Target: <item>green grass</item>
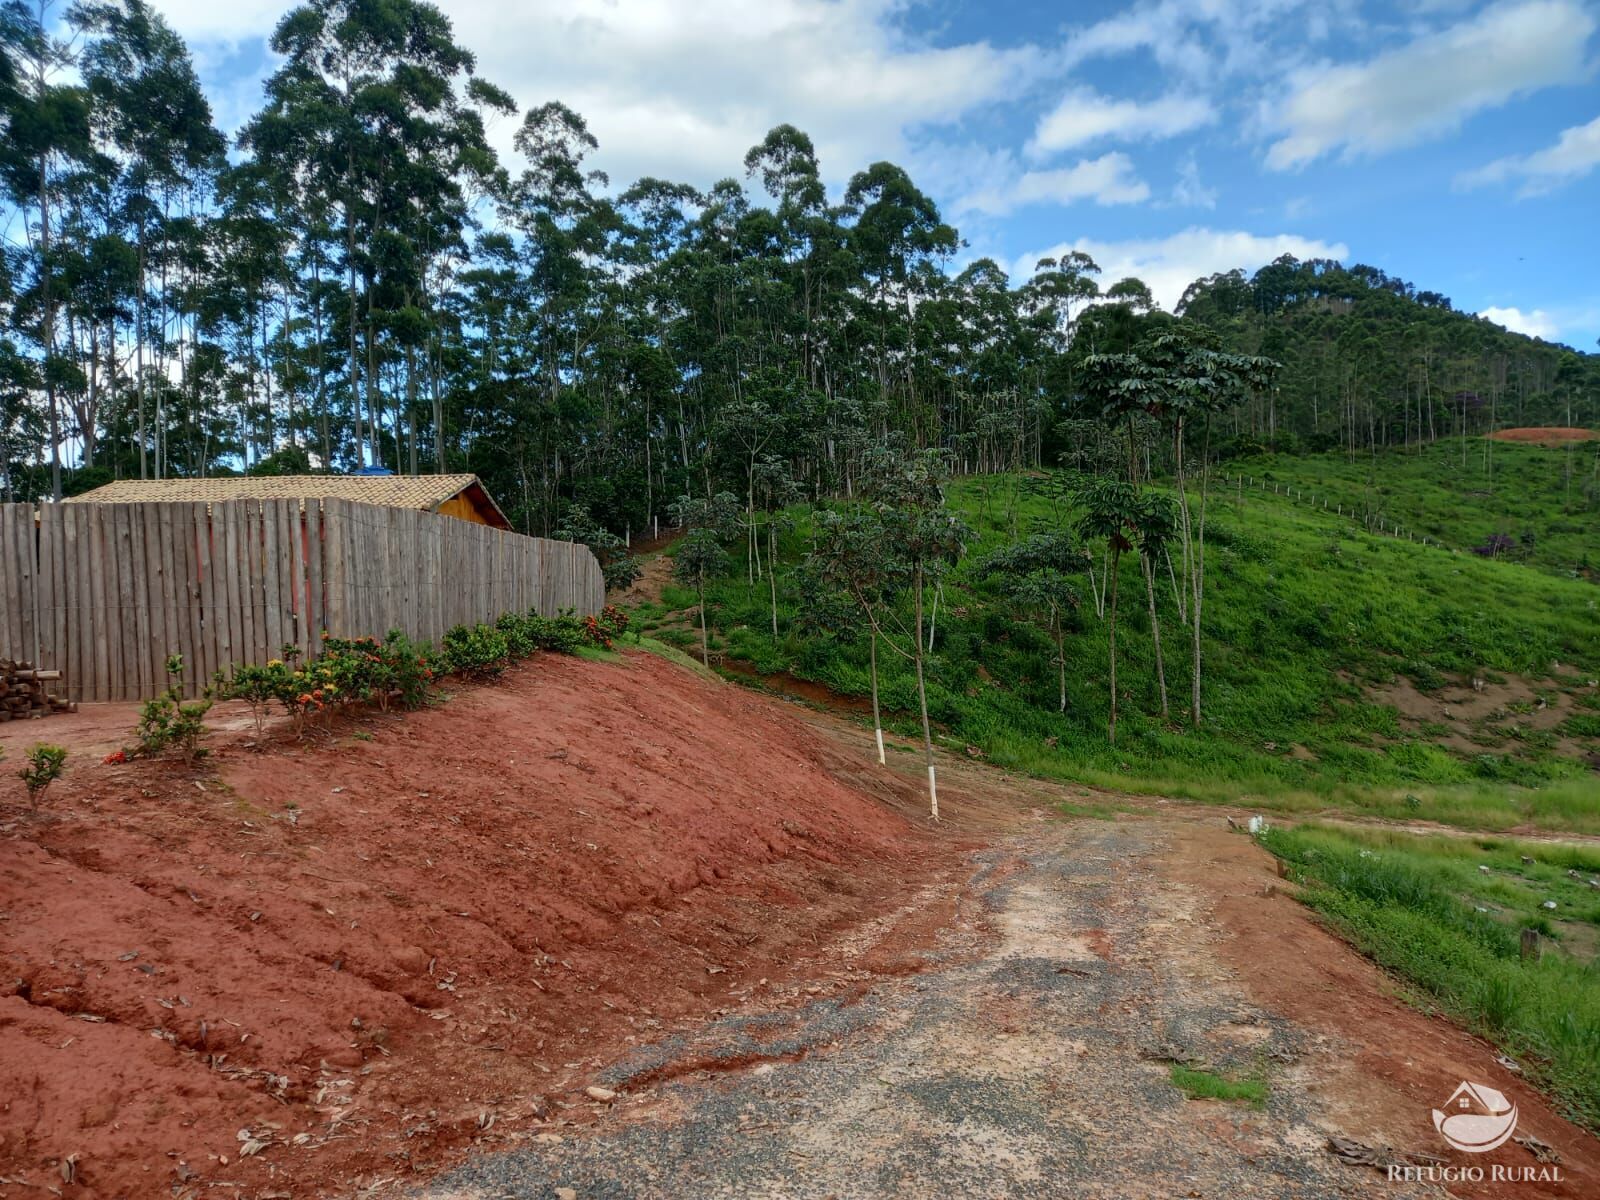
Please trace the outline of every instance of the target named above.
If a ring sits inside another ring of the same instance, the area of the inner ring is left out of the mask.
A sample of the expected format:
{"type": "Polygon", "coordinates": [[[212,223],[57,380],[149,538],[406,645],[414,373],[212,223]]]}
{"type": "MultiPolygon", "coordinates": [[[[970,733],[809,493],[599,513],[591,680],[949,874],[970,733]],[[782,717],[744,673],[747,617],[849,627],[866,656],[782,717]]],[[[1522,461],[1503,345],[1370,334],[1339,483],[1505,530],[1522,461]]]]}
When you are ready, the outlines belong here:
{"type": "Polygon", "coordinates": [[[1559,1098],[1579,1122],[1600,1129],[1600,977],[1593,951],[1596,923],[1600,921],[1600,894],[1587,886],[1587,878],[1600,872],[1600,848],[1491,838],[1421,837],[1392,832],[1309,826],[1268,830],[1261,838],[1267,848],[1291,865],[1291,878],[1306,884],[1301,898],[1372,959],[1408,980],[1444,1012],[1496,1043],[1520,1062],[1527,1074],[1559,1098]],[[1538,928],[1552,941],[1539,959],[1522,959],[1518,939],[1523,928],[1538,928]],[[1547,899],[1558,904],[1554,911],[1542,907],[1547,899]]]}
{"type": "Polygon", "coordinates": [[[627,645],[642,649],[686,669],[709,678],[716,679],[720,678],[716,673],[706,668],[698,658],[678,647],[657,638],[640,635],[636,637],[630,636],[626,641],[627,645]]]}
{"type": "MultiPolygon", "coordinates": [[[[1483,744],[1445,744],[1438,728],[1404,718],[1375,691],[1402,674],[1424,689],[1477,674],[1495,681],[1523,677],[1548,693],[1571,692],[1576,702],[1561,735],[1582,738],[1600,702],[1587,681],[1600,675],[1600,588],[1517,564],[1397,542],[1280,497],[1218,493],[1209,511],[1203,728],[1187,724],[1188,648],[1168,584],[1158,590],[1173,716],[1160,720],[1143,580],[1131,556],[1123,563],[1119,669],[1123,713],[1114,748],[1106,739],[1107,630],[1089,600],[1089,583],[1067,639],[1068,708],[1057,712],[1051,645],[1046,635],[991,596],[962,567],[945,585],[928,673],[929,707],[941,741],[956,750],[972,743],[1002,768],[1108,787],[1302,814],[1337,808],[1398,820],[1430,820],[1489,830],[1530,827],[1600,832],[1600,778],[1553,732],[1494,733],[1525,720],[1511,713],[1472,732],[1483,744]]],[[[857,699],[870,692],[865,641],[841,642],[798,633],[793,568],[809,542],[809,516],[798,511],[795,528],[783,537],[779,582],[779,639],[771,637],[765,585],[747,586],[737,546],[735,572],[708,591],[714,647],[767,673],[784,671],[857,699]]],[[[951,498],[977,532],[968,563],[1015,532],[1070,520],[1011,476],[961,480],[951,498]]],[[[903,659],[880,654],[882,701],[892,730],[917,736],[915,677],[903,659]]],[[[683,650],[698,646],[683,614],[695,604],[689,591],[670,587],[659,604],[638,612],[641,628],[683,650]]]]}
{"type": "Polygon", "coordinates": [[[1193,1069],[1175,1063],[1170,1070],[1170,1082],[1192,1100],[1204,1099],[1247,1103],[1256,1108],[1264,1108],[1267,1097],[1267,1086],[1264,1080],[1257,1078],[1229,1078],[1210,1071],[1193,1069]]]}
{"type": "Polygon", "coordinates": [[[1315,502],[1374,517],[1463,551],[1485,544],[1493,533],[1512,538],[1511,556],[1542,569],[1570,577],[1581,573],[1594,580],[1600,572],[1600,440],[1568,448],[1545,448],[1473,438],[1463,448],[1460,442],[1440,442],[1423,448],[1347,456],[1340,452],[1305,456],[1271,455],[1227,463],[1227,471],[1299,490],[1304,506],[1315,502]]]}

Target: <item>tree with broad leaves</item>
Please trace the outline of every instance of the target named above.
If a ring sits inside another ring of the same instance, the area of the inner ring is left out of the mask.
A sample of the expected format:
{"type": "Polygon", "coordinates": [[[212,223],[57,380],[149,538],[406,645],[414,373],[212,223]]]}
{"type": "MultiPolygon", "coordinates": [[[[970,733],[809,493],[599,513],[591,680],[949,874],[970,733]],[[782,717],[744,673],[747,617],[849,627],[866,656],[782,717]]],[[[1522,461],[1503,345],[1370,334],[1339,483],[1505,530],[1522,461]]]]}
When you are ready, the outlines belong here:
{"type": "Polygon", "coordinates": [[[1082,510],[1077,522],[1077,532],[1085,541],[1104,541],[1110,549],[1109,594],[1107,601],[1108,629],[1109,696],[1108,739],[1114,746],[1118,714],[1117,661],[1118,589],[1121,555],[1135,548],[1138,523],[1144,512],[1139,490],[1131,482],[1105,477],[1093,477],[1084,481],[1075,499],[1082,510]]]}
{"type": "Polygon", "coordinates": [[[892,552],[884,519],[876,509],[864,503],[853,503],[839,508],[822,510],[817,514],[815,544],[802,569],[803,592],[814,600],[801,608],[809,625],[820,624],[836,633],[846,628],[841,618],[846,610],[865,623],[869,647],[870,688],[877,753],[880,765],[886,764],[879,694],[878,645],[885,620],[894,600],[909,588],[912,576],[908,564],[892,552]],[[847,610],[835,603],[837,597],[846,600],[847,610]]]}
{"type": "Polygon", "coordinates": [[[990,552],[976,566],[978,576],[994,581],[1001,593],[1012,605],[1038,618],[1054,643],[1058,682],[1058,711],[1065,713],[1067,704],[1064,637],[1065,620],[1081,603],[1072,577],[1085,563],[1080,549],[1066,532],[1052,531],[1033,535],[990,552]]]}
{"type": "Polygon", "coordinates": [[[903,567],[900,573],[913,615],[908,625],[897,605],[864,611],[887,646],[914,664],[929,786],[930,816],[939,820],[936,770],[926,692],[926,659],[928,652],[924,634],[927,594],[961,558],[971,531],[945,504],[945,488],[950,472],[948,456],[941,450],[914,450],[883,443],[869,452],[862,476],[865,499],[881,523],[883,553],[903,567]]]}
{"type": "Polygon", "coordinates": [[[674,575],[679,581],[697,589],[703,665],[709,666],[709,644],[706,612],[705,589],[709,580],[727,569],[729,559],[724,544],[738,532],[740,525],[738,500],[731,492],[721,492],[709,497],[682,496],[669,510],[674,522],[687,531],[677,547],[674,563],[674,575]]]}
{"type": "Polygon", "coordinates": [[[576,502],[568,506],[564,520],[554,533],[555,538],[585,545],[594,553],[601,567],[607,591],[614,591],[630,587],[640,576],[642,569],[638,558],[632,555],[624,539],[600,525],[592,515],[588,505],[576,502]]]}

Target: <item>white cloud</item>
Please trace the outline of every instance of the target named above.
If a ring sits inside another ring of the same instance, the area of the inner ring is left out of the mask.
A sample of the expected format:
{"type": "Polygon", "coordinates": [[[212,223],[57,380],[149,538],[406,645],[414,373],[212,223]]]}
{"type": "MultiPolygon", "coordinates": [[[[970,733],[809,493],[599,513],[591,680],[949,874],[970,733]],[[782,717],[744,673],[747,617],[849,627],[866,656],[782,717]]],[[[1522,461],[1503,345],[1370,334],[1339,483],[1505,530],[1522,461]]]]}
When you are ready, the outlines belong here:
{"type": "Polygon", "coordinates": [[[1482,310],[1477,314],[1511,331],[1551,341],[1555,340],[1560,330],[1556,322],[1544,309],[1534,309],[1526,313],[1513,306],[1504,307],[1492,306],[1482,310]]]}
{"type": "Polygon", "coordinates": [[[1517,0],[1488,8],[1474,18],[1440,32],[1423,35],[1407,45],[1360,64],[1324,65],[1293,72],[1289,94],[1263,114],[1264,122],[1284,135],[1270,147],[1265,163],[1272,169],[1294,168],[1341,148],[1346,156],[1396,149],[1455,128],[1471,114],[1502,104],[1519,93],[1584,77],[1586,44],[1596,21],[1576,0],[1517,0]]]}
{"type": "Polygon", "coordinates": [[[1136,176],[1131,160],[1122,152],[1112,152],[1095,159],[1085,159],[1070,167],[1026,171],[1005,187],[986,187],[956,203],[956,211],[976,211],[1003,216],[1020,207],[1044,203],[1063,205],[1085,200],[1104,206],[1142,203],[1150,197],[1150,188],[1136,176]]]}
{"type": "MultiPolygon", "coordinates": [[[[647,173],[704,184],[742,172],[742,156],[776,124],[790,122],[811,134],[828,177],[835,182],[879,158],[906,157],[918,127],[953,122],[984,105],[1015,97],[1043,68],[1043,56],[1033,47],[1000,49],[980,41],[938,48],[901,32],[898,0],[769,0],[761,5],[729,0],[590,0],[452,0],[444,5],[461,43],[477,55],[479,73],[512,94],[523,109],[557,98],[585,116],[601,147],[593,162],[621,185],[647,173]]],[[[266,33],[284,9],[284,0],[155,0],[187,38],[237,39],[266,33]]],[[[504,120],[490,134],[514,170],[521,160],[509,148],[516,122],[504,120]]]]}
{"type": "Polygon", "coordinates": [[[1101,281],[1103,285],[1131,275],[1145,281],[1159,305],[1171,311],[1191,282],[1205,276],[1238,268],[1251,272],[1286,253],[1299,258],[1347,259],[1350,250],[1343,243],[1329,243],[1288,234],[1261,236],[1239,231],[1221,231],[1195,227],[1161,239],[1114,241],[1081,239],[1025,254],[1013,265],[1016,277],[1029,277],[1040,257],[1060,257],[1075,250],[1089,254],[1102,269],[1101,281]]]}
{"type": "Polygon", "coordinates": [[[1209,209],[1215,209],[1218,198],[1218,190],[1204,185],[1195,154],[1191,151],[1180,164],[1178,179],[1173,191],[1173,203],[1179,206],[1209,209]]]}
{"type": "Polygon", "coordinates": [[[1041,118],[1028,148],[1031,155],[1042,156],[1106,138],[1125,141],[1170,138],[1208,124],[1217,118],[1210,102],[1204,96],[1173,94],[1144,103],[1105,97],[1086,87],[1070,91],[1057,106],[1041,118]]]}
{"type": "Polygon", "coordinates": [[[1514,179],[1521,180],[1520,197],[1542,194],[1586,175],[1600,165],[1600,116],[1586,124],[1568,128],[1560,134],[1555,144],[1526,155],[1505,157],[1458,177],[1457,185],[1469,187],[1503,182],[1514,179]]]}

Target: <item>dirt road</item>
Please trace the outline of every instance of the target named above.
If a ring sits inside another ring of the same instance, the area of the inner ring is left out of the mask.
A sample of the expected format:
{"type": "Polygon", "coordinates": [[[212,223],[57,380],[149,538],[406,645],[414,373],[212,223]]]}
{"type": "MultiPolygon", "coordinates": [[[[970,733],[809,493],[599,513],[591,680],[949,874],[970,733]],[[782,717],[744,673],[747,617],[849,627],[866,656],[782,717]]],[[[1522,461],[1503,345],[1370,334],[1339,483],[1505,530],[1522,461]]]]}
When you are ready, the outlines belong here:
{"type": "Polygon", "coordinates": [[[917,748],[896,740],[885,771],[862,727],[635,655],[609,665],[547,657],[422,713],[377,715],[306,742],[236,727],[195,772],[162,763],[104,764],[88,752],[119,725],[115,712],[58,723],[75,765],[41,812],[0,804],[0,1196],[365,1197],[669,1197],[1084,1196],[1319,1197],[1447,1194],[1335,1159],[1329,1136],[1467,1167],[1561,1170],[1559,1182],[1448,1184],[1462,1198],[1600,1196],[1600,1142],[1563,1121],[1483,1044],[1405,1001],[1398,985],[1314,922],[1277,879],[1271,858],[1213,809],[1017,778],[964,756],[941,754],[942,825],[926,822],[917,748]],[[1553,1165],[1513,1142],[1477,1162],[1444,1146],[1429,1117],[1465,1079],[1502,1091],[1518,1103],[1521,1128],[1561,1153],[1553,1165]],[[1189,1099],[1173,1082],[1174,1065],[1265,1083],[1262,1106],[1189,1099]],[[1061,801],[1076,801],[1115,820],[1063,818],[1061,801]]]}
{"type": "MultiPolygon", "coordinates": [[[[1163,860],[1188,837],[1183,823],[1139,818],[1118,823],[1045,821],[974,856],[975,872],[958,916],[929,950],[925,972],[878,982],[853,1005],[822,997],[799,1009],[725,1017],[688,1036],[648,1047],[596,1074],[595,1084],[619,1093],[598,1124],[586,1132],[545,1131],[514,1152],[480,1158],[437,1182],[432,1200],[498,1197],[1235,1196],[1596,1195],[1591,1141],[1541,1109],[1524,1117],[1524,1129],[1568,1151],[1564,1185],[1438,1186],[1391,1182],[1372,1168],[1344,1164],[1326,1150],[1330,1134],[1386,1142],[1467,1164],[1434,1137],[1426,1103],[1409,1112],[1382,1096],[1367,1112],[1360,1093],[1378,1082],[1350,1069],[1360,1050],[1337,1031],[1309,1026],[1255,1002],[1247,976],[1212,951],[1225,934],[1205,888],[1166,877],[1163,860]],[[1265,1106],[1188,1099],[1170,1081],[1174,1063],[1268,1083],[1265,1106]]],[[[1484,1070],[1484,1048],[1441,1026],[1446,1051],[1461,1054],[1463,1072],[1484,1070]]],[[[1515,1144],[1484,1157],[1506,1167],[1534,1166],[1531,1152],[1515,1144]]]]}

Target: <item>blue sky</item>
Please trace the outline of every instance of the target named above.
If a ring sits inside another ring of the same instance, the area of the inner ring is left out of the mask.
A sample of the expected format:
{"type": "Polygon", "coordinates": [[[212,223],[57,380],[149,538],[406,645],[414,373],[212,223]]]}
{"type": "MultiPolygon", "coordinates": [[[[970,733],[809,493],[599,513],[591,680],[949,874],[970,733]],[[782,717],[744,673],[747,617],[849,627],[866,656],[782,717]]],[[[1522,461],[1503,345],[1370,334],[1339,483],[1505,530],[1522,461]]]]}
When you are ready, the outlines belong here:
{"type": "MultiPolygon", "coordinates": [[[[744,150],[785,120],[812,134],[833,188],[866,163],[886,158],[906,166],[969,240],[968,256],[990,255],[1015,273],[1067,248],[1087,249],[1105,269],[1105,281],[1137,273],[1169,308],[1193,277],[1236,266],[1252,269],[1284,252],[1366,261],[1518,329],[1594,351],[1600,332],[1600,6],[1593,0],[1361,2],[1347,0],[1162,0],[1141,4],[985,4],[964,0],[442,0],[482,73],[527,106],[558,98],[585,114],[601,144],[595,163],[620,186],[645,173],[702,184],[739,172],[744,150]]],[[[264,40],[287,5],[277,0],[153,0],[190,42],[222,124],[232,129],[259,103],[261,78],[273,67],[264,40]]],[[[493,130],[509,160],[513,121],[493,130]]]]}

